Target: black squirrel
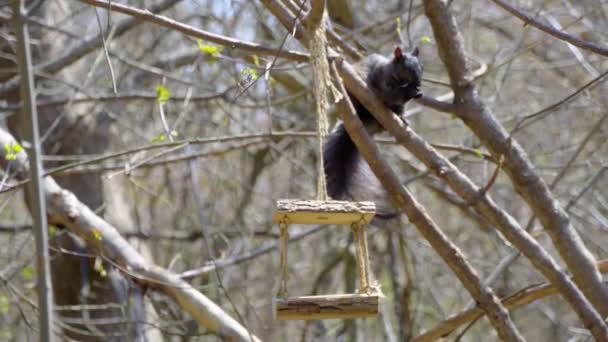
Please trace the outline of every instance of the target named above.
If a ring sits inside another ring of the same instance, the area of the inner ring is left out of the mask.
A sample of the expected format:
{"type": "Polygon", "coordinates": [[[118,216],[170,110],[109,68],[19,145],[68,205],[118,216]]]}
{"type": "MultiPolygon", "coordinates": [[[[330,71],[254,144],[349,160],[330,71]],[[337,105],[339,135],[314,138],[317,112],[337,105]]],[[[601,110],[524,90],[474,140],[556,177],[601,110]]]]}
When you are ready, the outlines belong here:
{"type": "MultiPolygon", "coordinates": [[[[356,147],[346,131],[342,123],[330,136],[324,147],[323,155],[328,195],[332,198],[338,200],[374,200],[378,207],[377,218],[391,218],[397,215],[388,213],[390,204],[385,204],[387,198],[383,189],[365,161],[361,159],[356,147]]],[[[419,50],[415,47],[411,53],[405,53],[397,46],[391,59],[375,54],[369,56],[362,60],[357,66],[368,86],[381,101],[397,115],[403,114],[405,103],[411,99],[423,96],[420,87],[423,69],[418,59],[419,50]]],[[[383,128],[372,115],[353,95],[349,93],[350,99],[360,119],[371,134],[381,132],[383,128]]]]}

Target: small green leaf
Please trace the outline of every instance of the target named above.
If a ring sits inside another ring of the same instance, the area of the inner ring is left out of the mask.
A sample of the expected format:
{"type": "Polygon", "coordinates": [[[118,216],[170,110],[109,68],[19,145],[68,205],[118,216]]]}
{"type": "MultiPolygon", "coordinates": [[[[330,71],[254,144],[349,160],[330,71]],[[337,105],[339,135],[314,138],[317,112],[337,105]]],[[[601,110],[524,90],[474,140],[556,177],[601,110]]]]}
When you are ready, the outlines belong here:
{"type": "Polygon", "coordinates": [[[160,134],[160,135],[156,137],[151,140],[152,143],[157,143],[164,142],[166,140],[166,136],[164,134],[160,134]]]}
{"type": "Polygon", "coordinates": [[[16,160],[17,158],[17,154],[22,151],[22,147],[18,144],[16,142],[12,142],[9,144],[5,144],[3,145],[5,152],[5,158],[7,161],[16,160]]]}
{"type": "Polygon", "coordinates": [[[251,68],[247,68],[241,72],[243,76],[247,77],[248,79],[248,81],[253,81],[258,79],[259,78],[259,74],[257,69],[251,68]]]}
{"type": "Polygon", "coordinates": [[[260,61],[258,56],[257,55],[253,55],[252,59],[253,58],[254,65],[258,67],[260,66],[260,61]]]}
{"type": "Polygon", "coordinates": [[[21,274],[22,278],[27,281],[32,280],[33,278],[33,272],[31,268],[30,267],[26,267],[22,269],[21,274]]]}
{"type": "Polygon", "coordinates": [[[213,63],[220,55],[221,51],[223,50],[223,46],[215,46],[207,45],[203,44],[202,40],[198,39],[197,42],[198,49],[203,53],[211,57],[212,58],[211,62],[213,63]]]}
{"type": "Polygon", "coordinates": [[[107,272],[104,267],[103,264],[102,257],[101,259],[98,255],[95,260],[94,263],[94,270],[95,270],[99,273],[102,278],[104,278],[107,276],[107,272]]]}
{"type": "Polygon", "coordinates": [[[48,227],[48,231],[49,237],[53,237],[56,236],[57,232],[57,227],[53,225],[49,225],[48,227]]]}
{"type": "Polygon", "coordinates": [[[95,240],[100,241],[102,240],[102,236],[100,232],[98,230],[94,229],[93,230],[92,232],[95,239],[95,240]]]}
{"type": "Polygon", "coordinates": [[[5,314],[7,314],[10,308],[10,304],[8,298],[4,295],[0,295],[0,313],[5,314]]]}
{"type": "Polygon", "coordinates": [[[473,151],[478,158],[482,158],[483,156],[482,151],[479,149],[474,149],[473,151]]]}
{"type": "Polygon", "coordinates": [[[18,143],[14,143],[13,146],[12,151],[13,149],[13,153],[17,154],[21,152],[23,149],[18,143]]]}
{"type": "Polygon", "coordinates": [[[164,104],[167,102],[171,95],[170,91],[165,87],[161,85],[156,86],[157,102],[160,104],[164,104]]]}
{"type": "Polygon", "coordinates": [[[396,31],[397,35],[401,36],[402,35],[401,26],[401,19],[402,18],[398,17],[395,19],[396,25],[396,31]]]}
{"type": "Polygon", "coordinates": [[[432,41],[430,37],[426,36],[422,36],[419,41],[420,41],[420,43],[424,45],[425,44],[430,44],[432,41]]]}

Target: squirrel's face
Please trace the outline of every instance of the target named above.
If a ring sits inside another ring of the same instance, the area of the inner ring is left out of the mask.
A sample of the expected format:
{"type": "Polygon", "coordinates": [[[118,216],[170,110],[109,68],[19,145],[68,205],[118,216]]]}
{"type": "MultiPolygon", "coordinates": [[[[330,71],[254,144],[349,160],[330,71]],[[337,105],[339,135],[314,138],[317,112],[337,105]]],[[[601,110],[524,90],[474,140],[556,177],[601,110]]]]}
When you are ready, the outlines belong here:
{"type": "Polygon", "coordinates": [[[420,88],[423,70],[422,66],[418,59],[419,52],[418,48],[414,48],[412,52],[406,53],[402,52],[401,48],[397,47],[394,52],[394,57],[392,63],[395,64],[394,72],[392,76],[391,85],[392,87],[399,88],[406,100],[422,96],[422,92],[420,88]]]}

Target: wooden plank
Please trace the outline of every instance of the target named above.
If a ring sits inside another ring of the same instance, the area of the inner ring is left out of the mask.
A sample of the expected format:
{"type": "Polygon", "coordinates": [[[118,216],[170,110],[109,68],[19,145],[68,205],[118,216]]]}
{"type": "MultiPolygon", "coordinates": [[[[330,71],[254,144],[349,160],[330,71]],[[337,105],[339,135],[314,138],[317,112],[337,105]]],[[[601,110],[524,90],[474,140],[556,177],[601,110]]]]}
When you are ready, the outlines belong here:
{"type": "Polygon", "coordinates": [[[293,200],[286,199],[277,201],[277,211],[272,218],[275,224],[285,221],[289,224],[333,224],[344,225],[362,221],[369,223],[375,215],[375,204],[372,202],[324,201],[306,200],[293,200]]]}
{"type": "Polygon", "coordinates": [[[378,306],[379,296],[376,294],[341,294],[336,295],[306,296],[274,299],[275,317],[278,320],[310,320],[333,319],[348,319],[372,317],[378,315],[378,306]]]}

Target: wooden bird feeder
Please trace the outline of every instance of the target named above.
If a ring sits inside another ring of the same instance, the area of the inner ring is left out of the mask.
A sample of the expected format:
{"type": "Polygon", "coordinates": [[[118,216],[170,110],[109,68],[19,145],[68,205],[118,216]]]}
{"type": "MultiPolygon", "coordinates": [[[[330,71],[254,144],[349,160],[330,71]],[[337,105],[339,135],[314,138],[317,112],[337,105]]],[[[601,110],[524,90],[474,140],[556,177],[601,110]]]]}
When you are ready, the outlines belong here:
{"type": "Polygon", "coordinates": [[[309,320],[332,319],[347,319],[371,317],[378,315],[378,302],[379,296],[375,288],[371,287],[369,283],[369,275],[367,239],[365,225],[371,221],[375,214],[375,204],[370,202],[324,201],[302,200],[278,200],[277,209],[272,221],[280,226],[280,238],[281,274],[279,290],[274,302],[276,320],[309,320]],[[287,297],[287,246],[289,238],[288,228],[290,224],[326,224],[349,225],[352,231],[355,243],[356,259],[359,281],[359,293],[351,294],[324,295],[291,297],[287,297]]]}

